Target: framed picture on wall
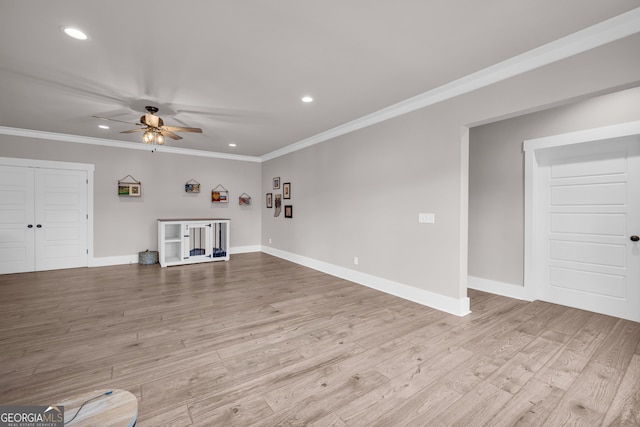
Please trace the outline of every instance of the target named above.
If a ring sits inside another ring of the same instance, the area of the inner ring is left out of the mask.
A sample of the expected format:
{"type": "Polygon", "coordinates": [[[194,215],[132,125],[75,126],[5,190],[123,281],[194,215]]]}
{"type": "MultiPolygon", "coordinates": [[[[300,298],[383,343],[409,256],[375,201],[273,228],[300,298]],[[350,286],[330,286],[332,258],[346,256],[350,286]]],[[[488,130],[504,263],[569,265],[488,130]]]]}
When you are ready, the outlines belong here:
{"type": "Polygon", "coordinates": [[[141,185],[139,184],[131,184],[129,187],[129,196],[136,197],[140,197],[141,193],[141,185]]]}
{"type": "Polygon", "coordinates": [[[273,189],[280,189],[280,177],[274,177],[273,180],[273,189]]]}
{"type": "Polygon", "coordinates": [[[290,199],[291,197],[291,183],[283,183],[283,199],[290,199]]]}
{"type": "Polygon", "coordinates": [[[118,196],[141,197],[141,184],[132,184],[122,183],[118,185],[118,196]]]}
{"type": "Polygon", "coordinates": [[[228,203],[228,192],[226,191],[221,191],[213,190],[211,194],[211,201],[214,203],[228,203]]]}
{"type": "Polygon", "coordinates": [[[137,197],[141,197],[141,182],[137,180],[130,175],[128,175],[122,179],[118,181],[118,196],[137,197]]]}
{"type": "Polygon", "coordinates": [[[200,183],[192,179],[185,184],[185,192],[190,193],[199,193],[200,191],[200,183]]]}
{"type": "Polygon", "coordinates": [[[287,218],[291,218],[293,217],[293,213],[292,212],[293,208],[292,205],[285,205],[284,210],[284,217],[287,218]]]}
{"type": "Polygon", "coordinates": [[[211,195],[211,202],[214,203],[228,203],[229,199],[229,194],[228,190],[221,185],[218,185],[212,190],[211,195]]]}
{"type": "Polygon", "coordinates": [[[273,206],[273,197],[272,193],[267,193],[266,196],[266,207],[268,208],[272,208],[273,206]]]}
{"type": "Polygon", "coordinates": [[[274,203],[275,207],[274,212],[274,217],[279,217],[281,212],[282,195],[280,194],[275,194],[274,199],[274,203]]]}

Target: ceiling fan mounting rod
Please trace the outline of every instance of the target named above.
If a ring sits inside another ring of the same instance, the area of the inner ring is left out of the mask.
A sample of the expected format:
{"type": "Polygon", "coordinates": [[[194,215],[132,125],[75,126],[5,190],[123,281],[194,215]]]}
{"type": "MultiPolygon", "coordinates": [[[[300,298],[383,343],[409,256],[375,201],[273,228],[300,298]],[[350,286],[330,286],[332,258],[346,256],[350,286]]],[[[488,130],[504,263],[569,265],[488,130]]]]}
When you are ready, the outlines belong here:
{"type": "Polygon", "coordinates": [[[160,110],[156,107],[152,106],[146,106],[145,108],[150,114],[154,114],[158,112],[160,110]]]}

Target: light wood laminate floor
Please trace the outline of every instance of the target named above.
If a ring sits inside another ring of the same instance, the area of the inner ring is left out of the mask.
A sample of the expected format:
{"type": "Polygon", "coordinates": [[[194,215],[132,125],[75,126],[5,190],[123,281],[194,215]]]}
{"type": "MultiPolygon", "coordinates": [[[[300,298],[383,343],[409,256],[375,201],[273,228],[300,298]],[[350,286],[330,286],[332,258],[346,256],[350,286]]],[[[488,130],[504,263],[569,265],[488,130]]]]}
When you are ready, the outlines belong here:
{"type": "Polygon", "coordinates": [[[0,277],[0,404],[51,404],[78,393],[109,388],[130,390],[139,400],[139,426],[438,426],[487,426],[640,425],[640,324],[542,302],[529,303],[470,290],[472,315],[456,317],[260,253],[233,255],[230,262],[171,267],[130,265],[6,275],[0,277]]]}

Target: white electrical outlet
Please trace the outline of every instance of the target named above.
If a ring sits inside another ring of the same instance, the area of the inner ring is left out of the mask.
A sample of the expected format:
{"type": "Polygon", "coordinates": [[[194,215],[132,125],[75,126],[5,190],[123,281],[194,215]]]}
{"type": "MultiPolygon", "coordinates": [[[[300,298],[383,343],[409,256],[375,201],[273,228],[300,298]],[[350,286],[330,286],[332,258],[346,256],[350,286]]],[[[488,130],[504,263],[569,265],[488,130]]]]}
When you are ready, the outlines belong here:
{"type": "Polygon", "coordinates": [[[354,257],[354,265],[358,265],[359,263],[359,259],[358,257],[354,257]]]}
{"type": "Polygon", "coordinates": [[[419,213],[419,219],[418,217],[419,223],[435,223],[435,214],[433,213],[419,213]]]}
{"type": "Polygon", "coordinates": [[[272,242],[272,240],[270,237],[269,239],[269,244],[273,243],[272,242]]]}

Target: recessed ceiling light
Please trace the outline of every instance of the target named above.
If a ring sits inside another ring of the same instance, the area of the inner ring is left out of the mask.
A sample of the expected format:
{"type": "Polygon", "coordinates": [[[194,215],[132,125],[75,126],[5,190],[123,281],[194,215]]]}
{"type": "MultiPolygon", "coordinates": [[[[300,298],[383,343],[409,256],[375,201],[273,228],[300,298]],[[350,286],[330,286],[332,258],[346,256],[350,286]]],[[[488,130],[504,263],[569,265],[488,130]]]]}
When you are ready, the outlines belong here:
{"type": "Polygon", "coordinates": [[[229,143],[229,145],[228,143],[229,147],[235,147],[238,145],[234,143],[229,143]]]}
{"type": "Polygon", "coordinates": [[[82,40],[87,40],[88,38],[87,34],[82,31],[79,29],[72,27],[61,27],[62,31],[69,36],[75,39],[82,40]]]}
{"type": "Polygon", "coordinates": [[[105,125],[101,125],[103,124],[97,126],[100,128],[103,129],[109,129],[109,126],[105,125]]]}
{"type": "Polygon", "coordinates": [[[309,96],[304,96],[301,100],[306,103],[309,103],[313,101],[313,98],[309,96]]]}

